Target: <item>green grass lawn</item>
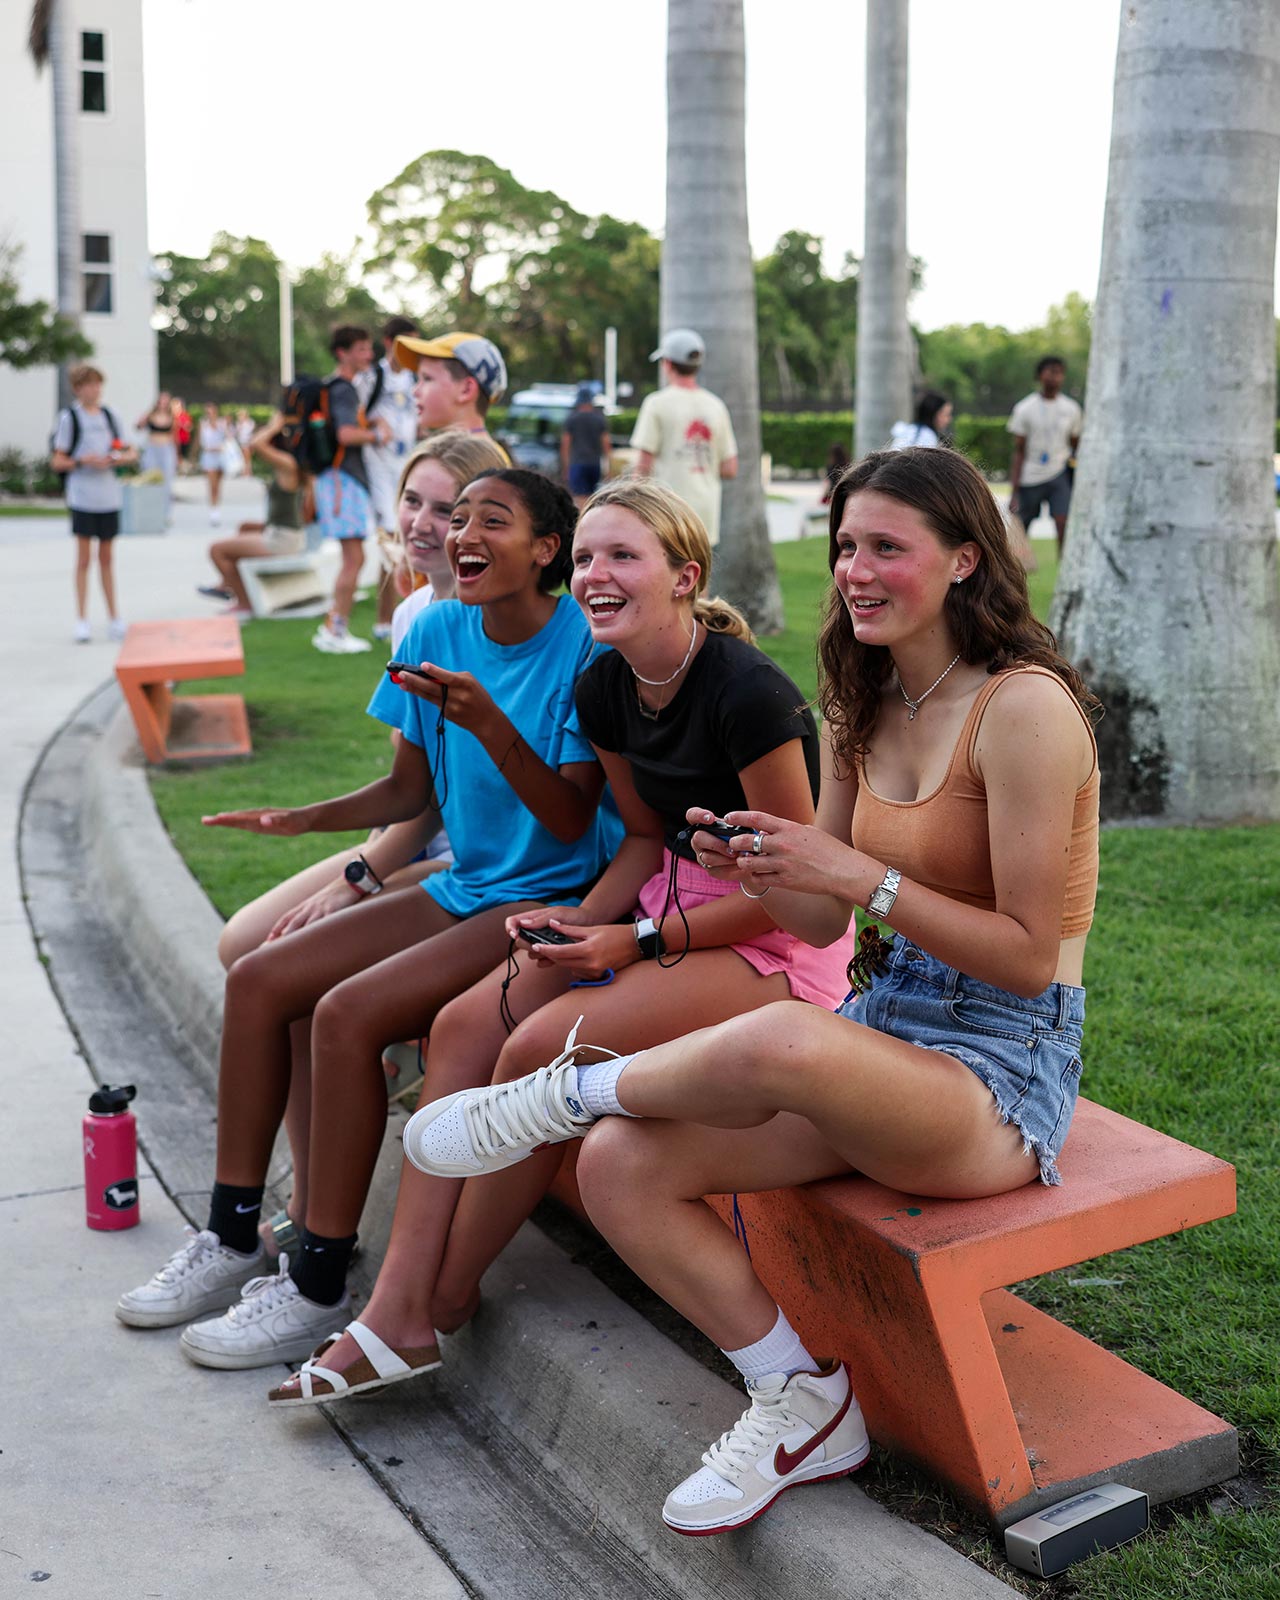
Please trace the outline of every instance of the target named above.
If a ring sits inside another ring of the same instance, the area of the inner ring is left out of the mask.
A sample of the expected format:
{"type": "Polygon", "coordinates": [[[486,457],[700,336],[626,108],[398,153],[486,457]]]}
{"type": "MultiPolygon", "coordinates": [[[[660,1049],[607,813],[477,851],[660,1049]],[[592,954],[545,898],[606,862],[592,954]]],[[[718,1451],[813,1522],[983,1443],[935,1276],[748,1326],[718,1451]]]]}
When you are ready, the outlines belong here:
{"type": "Polygon", "coordinates": [[[23,504],[19,505],[7,504],[0,505],[0,518],[58,517],[66,519],[68,515],[65,505],[59,502],[55,504],[33,505],[23,504]]]}
{"type": "MultiPolygon", "coordinates": [[[[1097,1557],[1049,1586],[1005,1568],[986,1529],[926,1478],[878,1452],[864,1484],[875,1497],[930,1527],[1031,1595],[1080,1600],[1280,1600],[1280,1010],[1276,997],[1276,897],[1280,873],[1280,826],[1212,829],[1111,829],[1104,831],[1098,910],[1085,973],[1089,994],[1085,1087],[1091,1098],[1236,1163],[1239,1181],[1238,1216],[1017,1286],[1034,1303],[1239,1427],[1244,1474],[1235,1484],[1155,1512],[1152,1533],[1126,1551],[1097,1557]],[[1121,1280],[1106,1286],[1072,1285],[1088,1277],[1121,1280]]],[[[382,658],[321,656],[306,644],[315,622],[263,622],[245,627],[245,686],[256,752],[246,764],[152,775],[156,803],[178,846],[224,914],[298,867],[337,848],[333,837],[274,842],[200,827],[200,813],[258,803],[296,803],[352,788],[385,768],[390,758],[385,731],[361,714],[382,658]]],[[[775,549],[787,605],[787,630],[764,644],[808,694],[814,689],[813,625],[826,582],[825,539],[814,538],[775,549]]],[[[1048,544],[1040,541],[1032,594],[1038,615],[1047,613],[1055,570],[1048,544]]],[[[367,635],[372,618],[368,606],[357,610],[355,628],[367,635]]],[[[226,690],[226,680],[187,689],[226,690]]]]}

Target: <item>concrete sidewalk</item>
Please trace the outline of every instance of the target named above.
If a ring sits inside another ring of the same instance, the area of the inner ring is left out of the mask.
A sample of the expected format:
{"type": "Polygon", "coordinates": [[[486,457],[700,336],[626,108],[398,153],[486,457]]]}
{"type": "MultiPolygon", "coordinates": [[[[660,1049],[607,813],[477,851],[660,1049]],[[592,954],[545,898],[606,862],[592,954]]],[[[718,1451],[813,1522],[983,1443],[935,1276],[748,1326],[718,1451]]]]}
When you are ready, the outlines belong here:
{"type": "MultiPolygon", "coordinates": [[[[28,779],[53,735],[110,677],[114,648],[70,644],[71,540],[57,519],[0,519],[8,576],[0,648],[5,683],[4,740],[0,938],[0,1218],[15,1326],[0,1434],[0,1581],[46,1581],[73,1600],[285,1596],[309,1597],[617,1594],[798,1595],[786,1573],[807,1571],[809,1594],[846,1593],[813,1580],[791,1539],[808,1537],[835,1558],[844,1535],[860,1549],[867,1594],[993,1597],[1010,1591],[918,1529],[894,1521],[848,1484],[787,1500],[734,1549],[730,1541],[684,1541],[607,1532],[608,1505],[592,1508],[590,1470],[621,1472],[639,1501],[671,1474],[671,1450],[692,1460],[727,1418],[667,1409],[647,1435],[618,1429],[651,1415],[655,1364],[693,1407],[722,1406],[721,1387],[537,1235],[521,1240],[496,1271],[485,1315],[451,1343],[440,1398],[424,1393],[410,1406],[376,1399],[287,1427],[263,1405],[264,1372],[216,1373],[188,1366],[176,1351],[177,1330],[141,1336],[114,1323],[110,1308],[121,1289],[150,1275],[180,1235],[181,1214],[167,1192],[194,1188],[181,1171],[142,1169],[142,1225],[117,1235],[84,1228],[79,1127],[91,1081],[80,1047],[115,1081],[175,1078],[174,1063],[155,1058],[154,1033],[133,991],[79,998],[80,1041],[57,1003],[22,904],[14,837],[28,779]],[[538,1519],[534,1477],[569,1483],[568,1517],[538,1519]],[[529,1398],[528,1416],[504,1413],[491,1396],[502,1385],[529,1398]],[[507,1548],[500,1582],[484,1564],[498,1523],[507,1548]],[[498,1490],[514,1461],[514,1482],[531,1481],[527,1507],[498,1490]],[[589,1539],[595,1571],[569,1570],[577,1540],[589,1539]],[[590,1528],[571,1525],[584,1504],[590,1528]]],[[[209,613],[193,586],[206,580],[204,508],[180,505],[173,533],[120,541],[118,559],[121,606],[129,620],[209,613]]],[[[42,768],[41,802],[77,807],[100,728],[87,711],[73,723],[82,741],[42,768]]],[[[154,817],[133,812],[143,863],[132,872],[137,887],[166,851],[154,817]]],[[[189,1087],[183,1104],[205,1149],[212,1139],[208,1103],[189,1087]]],[[[24,864],[31,897],[46,896],[52,859],[29,851],[24,864]]],[[[63,932],[75,940],[77,905],[63,891],[63,932]]],[[[231,484],[231,495],[248,515],[252,485],[231,484]]],[[[80,906],[86,946],[100,906],[80,906]]]]}

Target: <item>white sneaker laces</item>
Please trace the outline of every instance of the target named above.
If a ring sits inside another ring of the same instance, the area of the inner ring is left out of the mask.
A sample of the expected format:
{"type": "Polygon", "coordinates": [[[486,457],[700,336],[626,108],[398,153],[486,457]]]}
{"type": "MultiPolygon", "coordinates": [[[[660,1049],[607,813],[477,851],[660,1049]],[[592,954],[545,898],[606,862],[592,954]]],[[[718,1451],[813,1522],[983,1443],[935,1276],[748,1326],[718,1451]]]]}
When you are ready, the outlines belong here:
{"type": "Polygon", "coordinates": [[[466,1103],[463,1110],[464,1123],[475,1151],[490,1157],[526,1147],[529,1143],[571,1138],[582,1131],[582,1123],[572,1121],[564,1102],[564,1082],[573,1065],[560,1058],[557,1062],[515,1082],[500,1086],[490,1094],[466,1103]]]}
{"type": "Polygon", "coordinates": [[[178,1283],[191,1272],[204,1263],[205,1259],[222,1246],[218,1237],[209,1230],[198,1231],[188,1226],[185,1230],[189,1238],[152,1277],[151,1284],[157,1286],[167,1286],[178,1283]]]}
{"type": "Polygon", "coordinates": [[[804,1419],[791,1410],[788,1396],[784,1393],[774,1398],[756,1398],[735,1426],[725,1434],[702,1455],[703,1463],[728,1481],[733,1482],[758,1461],[778,1434],[797,1425],[805,1425],[804,1419]]]}
{"type": "Polygon", "coordinates": [[[299,1292],[288,1274],[288,1254],[281,1251],[279,1272],[251,1279],[243,1287],[240,1299],[227,1312],[228,1321],[240,1325],[250,1324],[287,1301],[298,1298],[299,1292]]]}
{"type": "Polygon", "coordinates": [[[574,1120],[567,1105],[564,1084],[574,1065],[577,1032],[584,1019],[580,1015],[567,1037],[564,1049],[552,1063],[519,1080],[502,1085],[463,1104],[463,1120],[475,1151],[491,1157],[535,1143],[569,1139],[583,1132],[584,1120],[574,1120]]]}

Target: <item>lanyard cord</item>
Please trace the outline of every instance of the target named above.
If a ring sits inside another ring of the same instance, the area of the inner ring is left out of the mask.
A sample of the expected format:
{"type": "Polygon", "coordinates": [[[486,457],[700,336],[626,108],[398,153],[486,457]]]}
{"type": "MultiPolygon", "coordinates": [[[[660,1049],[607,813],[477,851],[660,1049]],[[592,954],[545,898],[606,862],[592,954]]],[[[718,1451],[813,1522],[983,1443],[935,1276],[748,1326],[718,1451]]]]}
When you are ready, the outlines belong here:
{"type": "Polygon", "coordinates": [[[435,753],[432,765],[432,783],[437,810],[442,810],[448,798],[448,784],[445,761],[446,710],[448,693],[448,685],[442,685],[435,731],[435,753]]]}

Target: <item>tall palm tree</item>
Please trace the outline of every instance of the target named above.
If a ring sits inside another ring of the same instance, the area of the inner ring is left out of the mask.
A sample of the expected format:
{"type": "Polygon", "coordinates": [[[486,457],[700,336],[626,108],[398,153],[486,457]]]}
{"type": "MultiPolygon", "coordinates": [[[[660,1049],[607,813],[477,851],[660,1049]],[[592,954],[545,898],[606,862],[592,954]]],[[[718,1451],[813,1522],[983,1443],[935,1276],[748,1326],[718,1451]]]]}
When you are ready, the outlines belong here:
{"type": "Polygon", "coordinates": [[[1280,817],[1280,616],[1273,469],[1276,368],[1273,285],[1280,164],[1280,8],[1250,0],[1125,0],[1116,65],[1111,151],[1100,278],[1094,320],[1085,434],[1052,621],[1065,646],[1108,709],[1099,727],[1104,815],[1181,822],[1280,817]]]}
{"type": "Polygon", "coordinates": [[[759,633],[777,633],[783,626],[782,600],[770,543],[760,471],[761,443],[754,274],[748,237],[745,153],[745,50],[742,0],[669,0],[667,76],[668,114],[666,230],[661,265],[660,300],[662,327],[691,326],[706,340],[705,382],[729,407],[739,448],[739,476],[724,485],[721,540],[716,559],[716,588],[740,607],[759,633]]]}
{"type": "Polygon", "coordinates": [[[858,282],[856,405],[856,453],[858,457],[887,445],[894,421],[910,416],[912,350],[907,311],[910,271],[906,234],[908,48],[908,0],[867,0],[866,29],[865,160],[865,244],[858,282]]]}
{"type": "MultiPolygon", "coordinates": [[[[73,23],[66,0],[35,0],[30,18],[29,51],[38,69],[48,62],[52,76],[53,108],[57,293],[57,310],[78,329],[80,325],[81,230],[80,226],[77,87],[73,48],[73,23]]],[[[70,405],[69,366],[65,362],[59,369],[59,405],[70,405]]]]}

